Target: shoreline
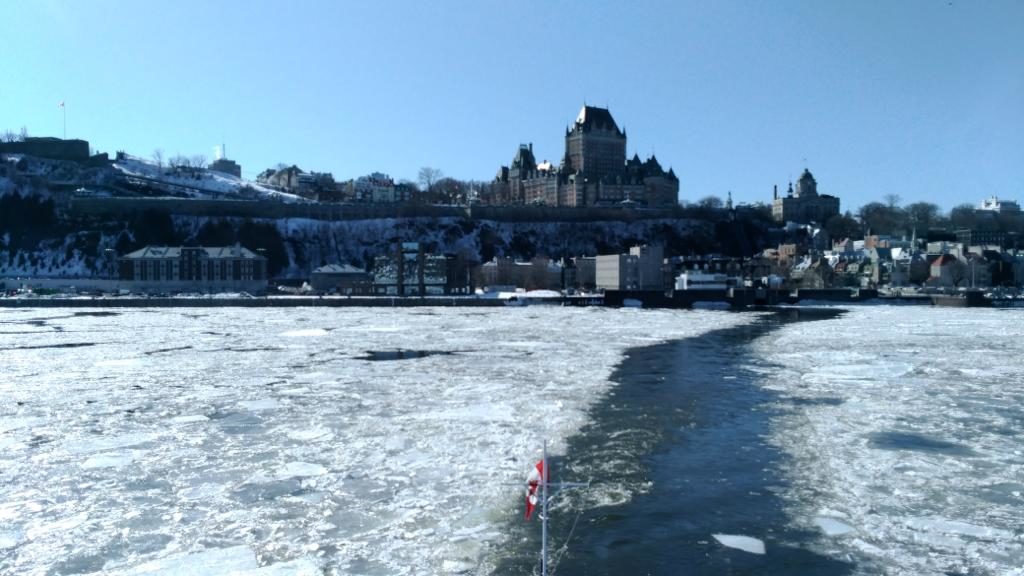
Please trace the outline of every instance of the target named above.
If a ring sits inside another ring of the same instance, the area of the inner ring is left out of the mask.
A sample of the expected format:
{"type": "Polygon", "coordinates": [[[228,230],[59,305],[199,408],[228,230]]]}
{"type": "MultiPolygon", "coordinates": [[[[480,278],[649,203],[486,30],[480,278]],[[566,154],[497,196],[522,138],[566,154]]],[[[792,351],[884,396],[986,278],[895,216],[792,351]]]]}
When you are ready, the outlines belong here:
{"type": "Polygon", "coordinates": [[[28,298],[0,298],[0,308],[188,308],[221,307],[270,308],[285,307],[503,307],[507,305],[504,300],[457,297],[356,297],[350,298],[328,297],[297,297],[205,297],[187,298],[165,297],[148,298],[128,297],[96,298],[70,298],[50,297],[28,298]]]}

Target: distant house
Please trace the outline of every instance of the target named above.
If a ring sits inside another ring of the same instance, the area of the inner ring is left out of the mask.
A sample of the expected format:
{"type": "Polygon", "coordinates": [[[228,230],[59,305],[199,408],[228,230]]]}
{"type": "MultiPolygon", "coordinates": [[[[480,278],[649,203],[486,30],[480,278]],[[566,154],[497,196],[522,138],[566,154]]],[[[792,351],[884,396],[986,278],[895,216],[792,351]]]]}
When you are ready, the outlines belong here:
{"type": "Polygon", "coordinates": [[[833,287],[836,272],[824,258],[807,256],[803,260],[793,268],[792,277],[799,280],[799,287],[806,289],[821,289],[833,287]]]}
{"type": "Polygon", "coordinates": [[[927,285],[939,287],[956,287],[962,284],[965,276],[963,263],[954,256],[950,254],[941,254],[934,259],[930,265],[930,275],[927,281],[927,285]]]}
{"type": "Polygon", "coordinates": [[[283,167],[279,169],[268,169],[261,173],[257,177],[257,182],[263,184],[285,190],[290,192],[299,187],[299,176],[303,173],[301,169],[294,165],[287,167],[283,167]]]}
{"type": "Polygon", "coordinates": [[[295,165],[283,167],[277,169],[268,169],[257,175],[256,182],[312,200],[336,200],[338,192],[337,185],[331,173],[305,172],[295,165]]]}
{"type": "Polygon", "coordinates": [[[377,171],[368,175],[358,177],[349,184],[350,199],[356,202],[375,203],[405,203],[413,200],[414,188],[408,184],[397,183],[388,175],[377,171]]]}
{"type": "Polygon", "coordinates": [[[119,278],[130,290],[142,292],[182,292],[264,291],[267,283],[267,259],[239,245],[223,247],[182,247],[150,246],[137,250],[119,258],[119,278]]]}
{"type": "Polygon", "coordinates": [[[313,270],[310,277],[310,284],[313,290],[319,292],[335,292],[341,294],[371,294],[373,278],[371,274],[359,268],[350,265],[330,264],[313,270]]]}

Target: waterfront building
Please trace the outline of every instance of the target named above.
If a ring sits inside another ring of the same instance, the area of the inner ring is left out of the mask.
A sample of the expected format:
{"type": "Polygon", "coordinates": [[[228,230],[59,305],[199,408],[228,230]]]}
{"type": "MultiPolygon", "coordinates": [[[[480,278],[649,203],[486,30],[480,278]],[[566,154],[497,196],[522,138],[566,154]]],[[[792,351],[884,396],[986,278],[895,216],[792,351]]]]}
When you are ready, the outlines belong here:
{"type": "Polygon", "coordinates": [[[610,290],[665,290],[665,280],[663,250],[661,246],[637,246],[631,248],[629,254],[598,255],[596,259],[595,281],[597,289],[610,290]]]}
{"type": "Polygon", "coordinates": [[[521,144],[510,165],[500,167],[494,182],[494,196],[497,203],[575,207],[600,206],[669,207],[678,204],[679,181],[671,167],[666,173],[654,155],[643,162],[637,154],[627,161],[626,151],[627,133],[618,126],[608,109],[584,105],[573,124],[566,129],[564,154],[558,167],[546,160],[537,163],[532,144],[521,144]]]}
{"type": "Polygon", "coordinates": [[[330,264],[318,268],[312,271],[310,277],[310,287],[317,292],[334,292],[347,295],[372,293],[372,275],[361,269],[350,265],[330,264]]]}
{"type": "Polygon", "coordinates": [[[417,242],[395,242],[393,248],[387,254],[375,257],[373,268],[373,293],[379,295],[408,296],[419,296],[469,293],[469,274],[464,261],[453,256],[427,253],[423,245],[417,242]]]}
{"type": "Polygon", "coordinates": [[[776,189],[774,193],[772,209],[773,219],[778,222],[794,222],[800,224],[807,224],[813,222],[824,224],[830,218],[840,213],[840,203],[839,198],[832,196],[818,193],[816,180],[809,170],[805,169],[794,188],[791,182],[786,196],[780,198],[776,189]]]}
{"type": "Polygon", "coordinates": [[[724,290],[737,284],[736,279],[720,273],[710,273],[698,270],[688,270],[677,276],[674,286],[675,290],[681,291],[696,290],[724,290]]]}
{"type": "Polygon", "coordinates": [[[262,291],[266,289],[267,279],[267,259],[237,244],[225,247],[185,247],[147,246],[118,258],[120,280],[125,283],[126,289],[143,292],[168,292],[185,291],[208,292],[237,291],[262,291]]]}
{"type": "Polygon", "coordinates": [[[490,261],[483,264],[479,267],[479,281],[483,287],[492,289],[503,286],[510,286],[527,290],[550,290],[557,291],[563,289],[563,277],[564,273],[562,264],[545,257],[536,257],[528,262],[517,261],[507,257],[496,257],[490,261]]]}
{"type": "Polygon", "coordinates": [[[563,285],[566,290],[581,290],[586,292],[591,291],[595,288],[596,280],[596,257],[588,257],[582,256],[569,259],[563,263],[563,285]]]}

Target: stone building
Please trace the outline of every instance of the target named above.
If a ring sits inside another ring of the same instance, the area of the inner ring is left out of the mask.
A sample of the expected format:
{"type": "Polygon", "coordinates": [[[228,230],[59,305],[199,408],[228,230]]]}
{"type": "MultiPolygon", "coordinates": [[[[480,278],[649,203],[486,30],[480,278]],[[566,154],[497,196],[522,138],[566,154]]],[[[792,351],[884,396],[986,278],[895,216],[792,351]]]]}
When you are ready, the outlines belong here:
{"type": "Polygon", "coordinates": [[[0,143],[0,154],[20,154],[58,160],[85,161],[90,158],[90,147],[88,141],[77,139],[63,139],[52,137],[26,137],[21,141],[0,143]]]}
{"type": "Polygon", "coordinates": [[[628,206],[666,207],[677,205],[679,182],[672,168],[666,172],[653,155],[644,162],[636,155],[627,162],[626,151],[627,136],[624,129],[620,129],[607,109],[584,105],[573,124],[566,129],[564,155],[558,167],[547,161],[537,162],[532,144],[521,145],[510,165],[500,167],[495,180],[494,202],[501,204],[518,204],[572,207],[601,206],[628,206]]]}
{"type": "Polygon", "coordinates": [[[840,213],[840,202],[838,197],[818,193],[816,180],[806,168],[797,183],[795,190],[791,182],[786,197],[779,198],[776,188],[774,195],[772,210],[773,218],[778,222],[794,222],[800,224],[815,222],[823,224],[830,218],[840,213]]]}
{"type": "Polygon", "coordinates": [[[267,258],[237,245],[224,247],[183,247],[147,246],[119,258],[119,279],[133,290],[144,292],[156,292],[193,291],[198,292],[243,291],[261,291],[267,288],[267,258]]]}
{"type": "Polygon", "coordinates": [[[209,170],[215,171],[235,176],[236,177],[241,178],[241,166],[235,161],[224,158],[218,158],[209,165],[209,170]]]}

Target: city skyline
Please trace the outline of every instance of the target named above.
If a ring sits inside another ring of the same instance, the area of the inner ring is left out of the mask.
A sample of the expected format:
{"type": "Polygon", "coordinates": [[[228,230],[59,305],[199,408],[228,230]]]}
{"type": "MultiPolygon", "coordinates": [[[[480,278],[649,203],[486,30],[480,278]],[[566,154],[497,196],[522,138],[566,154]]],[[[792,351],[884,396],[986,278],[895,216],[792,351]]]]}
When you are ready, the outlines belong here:
{"type": "Polygon", "coordinates": [[[436,10],[408,2],[373,6],[310,3],[294,9],[263,2],[251,10],[238,3],[139,6],[120,2],[68,3],[55,1],[10,6],[1,30],[14,56],[1,64],[4,77],[23,79],[0,87],[0,130],[26,127],[31,135],[60,136],[66,110],[69,138],[86,138],[100,151],[122,150],[145,157],[160,147],[166,154],[214,154],[214,147],[226,143],[228,157],[241,162],[246,178],[281,162],[347,179],[379,170],[412,181],[422,165],[461,179],[490,180],[522,143],[533,143],[537,161],[559,161],[565,129],[584,103],[608,108],[631,136],[627,156],[654,154],[679,176],[680,199],[692,202],[710,194],[740,202],[771,202],[773,184],[783,189],[809,166],[824,193],[842,197],[844,211],[895,193],[905,202],[931,201],[946,209],[993,195],[1016,200],[1024,193],[1024,77],[1024,41],[1015,32],[1024,21],[1024,6],[1010,2],[971,6],[945,2],[867,3],[855,5],[724,3],[711,6],[646,2],[628,5],[532,4],[519,9],[451,2],[436,10]]]}

